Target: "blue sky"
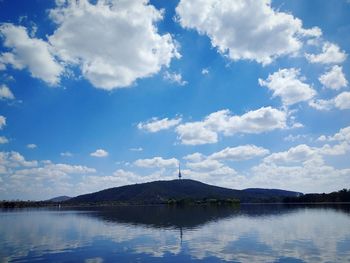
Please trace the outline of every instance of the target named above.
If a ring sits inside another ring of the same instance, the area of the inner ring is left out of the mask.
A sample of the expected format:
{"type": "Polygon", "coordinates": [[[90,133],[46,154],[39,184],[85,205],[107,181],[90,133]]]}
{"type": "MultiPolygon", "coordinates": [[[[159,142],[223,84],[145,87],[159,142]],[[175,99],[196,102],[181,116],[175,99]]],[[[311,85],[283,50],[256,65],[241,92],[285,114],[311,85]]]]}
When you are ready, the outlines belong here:
{"type": "Polygon", "coordinates": [[[251,187],[279,188],[307,192],[328,192],[348,187],[350,176],[349,156],[350,132],[349,50],[350,44],[350,3],[344,0],[324,1],[231,1],[227,0],[217,1],[182,0],[178,1],[117,1],[109,0],[87,1],[2,0],[0,7],[0,199],[43,199],[59,195],[75,195],[121,185],[176,178],[178,161],[181,165],[184,177],[226,187],[241,189],[251,187]]]}

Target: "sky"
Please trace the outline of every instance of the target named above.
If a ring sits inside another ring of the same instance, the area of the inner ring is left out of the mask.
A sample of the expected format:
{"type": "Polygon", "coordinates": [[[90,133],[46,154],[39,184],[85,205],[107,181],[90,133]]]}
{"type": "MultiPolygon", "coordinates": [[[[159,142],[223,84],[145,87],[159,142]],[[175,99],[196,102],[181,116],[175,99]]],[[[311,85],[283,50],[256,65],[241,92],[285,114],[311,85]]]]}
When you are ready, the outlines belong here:
{"type": "Polygon", "coordinates": [[[171,180],[177,178],[179,162],[183,177],[228,188],[243,189],[252,187],[285,189],[303,192],[330,192],[350,187],[350,91],[349,87],[350,65],[348,55],[350,51],[350,1],[296,0],[170,0],[79,0],[1,0],[0,5],[0,199],[42,200],[61,195],[73,196],[118,186],[158,180],[171,180]]]}

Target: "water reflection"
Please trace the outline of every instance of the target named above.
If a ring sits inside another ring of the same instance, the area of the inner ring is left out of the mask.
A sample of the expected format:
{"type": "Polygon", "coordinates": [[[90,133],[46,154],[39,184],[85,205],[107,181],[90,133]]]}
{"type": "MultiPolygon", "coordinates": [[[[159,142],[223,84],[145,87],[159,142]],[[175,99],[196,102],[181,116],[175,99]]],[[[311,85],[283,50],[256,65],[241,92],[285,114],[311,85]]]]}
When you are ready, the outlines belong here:
{"type": "Polygon", "coordinates": [[[225,261],[240,262],[350,262],[350,219],[349,206],[311,207],[301,206],[263,205],[243,205],[239,207],[172,207],[160,206],[138,207],[121,207],[90,209],[58,210],[23,210],[12,212],[0,212],[0,262],[33,262],[62,261],[97,262],[219,262],[225,261]]]}

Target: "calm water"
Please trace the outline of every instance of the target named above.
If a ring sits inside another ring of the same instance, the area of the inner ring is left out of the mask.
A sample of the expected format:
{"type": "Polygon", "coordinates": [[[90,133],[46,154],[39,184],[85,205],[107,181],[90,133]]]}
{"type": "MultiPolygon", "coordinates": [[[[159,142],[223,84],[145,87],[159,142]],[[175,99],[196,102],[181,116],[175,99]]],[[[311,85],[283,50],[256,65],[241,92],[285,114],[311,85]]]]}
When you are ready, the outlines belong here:
{"type": "Polygon", "coordinates": [[[31,209],[0,212],[0,262],[227,262],[350,262],[350,206],[308,206],[254,205],[242,205],[238,208],[193,207],[189,208],[173,208],[157,206],[151,207],[128,207],[68,210],[64,209],[31,209]]]}

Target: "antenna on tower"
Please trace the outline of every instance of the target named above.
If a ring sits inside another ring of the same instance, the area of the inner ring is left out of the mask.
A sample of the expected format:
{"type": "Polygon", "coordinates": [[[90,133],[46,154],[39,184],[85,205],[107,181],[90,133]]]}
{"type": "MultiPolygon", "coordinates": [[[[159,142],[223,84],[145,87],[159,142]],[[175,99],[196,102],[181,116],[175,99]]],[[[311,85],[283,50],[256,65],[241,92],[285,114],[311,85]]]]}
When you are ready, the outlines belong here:
{"type": "Polygon", "coordinates": [[[182,176],[181,174],[180,163],[180,162],[178,163],[179,167],[178,176],[180,180],[182,176]]]}

